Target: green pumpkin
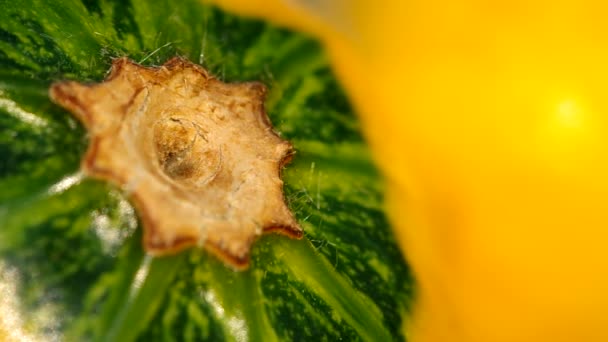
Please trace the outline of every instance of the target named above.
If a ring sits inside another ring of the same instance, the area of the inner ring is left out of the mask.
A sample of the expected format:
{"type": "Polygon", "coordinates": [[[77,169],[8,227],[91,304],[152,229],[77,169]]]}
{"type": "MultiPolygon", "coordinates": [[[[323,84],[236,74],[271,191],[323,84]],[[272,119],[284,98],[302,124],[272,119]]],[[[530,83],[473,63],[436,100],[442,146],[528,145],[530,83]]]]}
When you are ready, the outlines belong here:
{"type": "Polygon", "coordinates": [[[349,104],[331,72],[328,61],[318,43],[302,35],[282,30],[261,22],[238,18],[195,1],[25,0],[0,0],[0,340],[5,340],[128,341],[247,341],[403,340],[402,324],[407,317],[413,283],[383,212],[383,184],[374,167],[349,104]],[[293,144],[298,154],[283,172],[286,199],[306,234],[302,241],[268,234],[254,244],[250,269],[236,273],[203,250],[192,249],[171,257],[153,258],[143,252],[137,212],[120,190],[104,182],[85,178],[78,167],[88,142],[85,130],[72,115],[49,100],[47,91],[52,81],[71,79],[90,83],[102,80],[114,57],[126,56],[145,65],[159,65],[177,54],[205,67],[226,82],[260,80],[270,88],[265,107],[277,131],[293,144]]]}

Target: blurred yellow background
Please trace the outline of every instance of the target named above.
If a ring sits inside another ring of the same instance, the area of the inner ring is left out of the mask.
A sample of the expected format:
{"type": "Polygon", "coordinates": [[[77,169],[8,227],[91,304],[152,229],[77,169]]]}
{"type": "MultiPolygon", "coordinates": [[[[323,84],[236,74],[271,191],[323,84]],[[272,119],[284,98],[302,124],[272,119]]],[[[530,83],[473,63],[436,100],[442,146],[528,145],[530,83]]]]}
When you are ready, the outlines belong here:
{"type": "Polygon", "coordinates": [[[335,70],[360,114],[366,137],[388,182],[388,206],[399,240],[418,281],[418,301],[414,317],[406,329],[412,341],[608,341],[608,117],[608,96],[605,85],[608,80],[608,5],[600,1],[516,1],[394,1],[216,0],[224,8],[247,15],[258,16],[315,35],[324,42],[335,70]]]}

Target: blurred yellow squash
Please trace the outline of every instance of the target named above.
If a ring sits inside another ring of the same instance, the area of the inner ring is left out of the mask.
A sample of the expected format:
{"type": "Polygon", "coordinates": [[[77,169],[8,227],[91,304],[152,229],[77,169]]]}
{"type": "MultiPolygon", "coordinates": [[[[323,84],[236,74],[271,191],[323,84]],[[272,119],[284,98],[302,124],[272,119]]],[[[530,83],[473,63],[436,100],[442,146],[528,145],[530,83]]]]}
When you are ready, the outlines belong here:
{"type": "Polygon", "coordinates": [[[414,271],[419,286],[418,303],[412,323],[406,328],[413,342],[440,341],[608,341],[608,18],[608,4],[602,1],[518,1],[481,1],[381,0],[373,1],[219,0],[220,5],[243,14],[259,16],[317,35],[326,45],[336,71],[358,109],[368,141],[387,180],[390,212],[400,243],[414,271]]]}

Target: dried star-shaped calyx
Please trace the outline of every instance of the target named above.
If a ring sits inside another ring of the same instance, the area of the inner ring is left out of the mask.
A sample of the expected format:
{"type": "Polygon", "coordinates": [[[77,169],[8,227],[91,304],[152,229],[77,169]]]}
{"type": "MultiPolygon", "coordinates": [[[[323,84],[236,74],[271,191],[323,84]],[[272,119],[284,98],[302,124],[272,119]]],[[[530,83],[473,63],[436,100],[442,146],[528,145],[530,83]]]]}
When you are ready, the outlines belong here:
{"type": "Polygon", "coordinates": [[[68,109],[85,125],[90,137],[90,145],[81,165],[86,174],[116,183],[130,195],[143,222],[145,250],[154,255],[170,254],[193,245],[203,246],[232,266],[242,268],[247,266],[251,246],[255,238],[264,232],[275,231],[298,239],[302,232],[284,201],[280,171],[293,152],[291,145],[275,134],[263,107],[265,87],[259,83],[226,84],[212,77],[201,67],[180,58],[174,58],[157,68],[146,68],[124,58],[114,60],[108,77],[103,83],[88,85],[72,82],[62,82],[51,85],[50,94],[53,101],[68,109]]]}

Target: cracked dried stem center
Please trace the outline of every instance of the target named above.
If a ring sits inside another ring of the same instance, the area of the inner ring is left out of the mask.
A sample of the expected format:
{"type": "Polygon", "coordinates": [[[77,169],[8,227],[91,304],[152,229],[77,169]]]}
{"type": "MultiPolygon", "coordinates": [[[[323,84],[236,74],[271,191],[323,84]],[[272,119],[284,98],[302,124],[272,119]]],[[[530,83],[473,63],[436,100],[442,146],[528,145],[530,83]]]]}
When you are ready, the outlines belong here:
{"type": "Polygon", "coordinates": [[[236,269],[248,266],[250,248],[256,237],[267,231],[274,231],[297,239],[303,234],[284,200],[280,171],[291,155],[293,147],[274,132],[263,106],[265,87],[259,83],[226,84],[212,77],[201,67],[180,58],[174,58],[157,68],[146,68],[124,58],[114,60],[108,78],[102,83],[89,85],[67,81],[53,84],[50,90],[52,100],[72,112],[87,128],[90,138],[90,145],[81,165],[84,172],[93,177],[108,180],[120,186],[132,199],[142,220],[144,232],[144,246],[147,252],[156,255],[174,253],[192,245],[203,246],[236,269]]]}

